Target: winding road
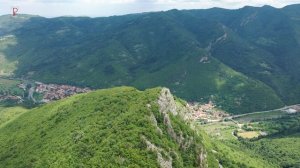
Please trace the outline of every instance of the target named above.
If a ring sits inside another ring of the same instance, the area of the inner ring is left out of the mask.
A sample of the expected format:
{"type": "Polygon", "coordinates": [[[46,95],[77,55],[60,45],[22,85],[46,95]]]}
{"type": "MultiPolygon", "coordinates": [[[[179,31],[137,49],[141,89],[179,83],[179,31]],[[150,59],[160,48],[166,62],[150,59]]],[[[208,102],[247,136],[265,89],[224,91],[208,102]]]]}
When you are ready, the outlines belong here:
{"type": "Polygon", "coordinates": [[[34,90],[35,90],[33,86],[29,89],[28,94],[28,99],[31,99],[35,104],[36,102],[36,101],[34,97],[33,98],[34,90]]]}

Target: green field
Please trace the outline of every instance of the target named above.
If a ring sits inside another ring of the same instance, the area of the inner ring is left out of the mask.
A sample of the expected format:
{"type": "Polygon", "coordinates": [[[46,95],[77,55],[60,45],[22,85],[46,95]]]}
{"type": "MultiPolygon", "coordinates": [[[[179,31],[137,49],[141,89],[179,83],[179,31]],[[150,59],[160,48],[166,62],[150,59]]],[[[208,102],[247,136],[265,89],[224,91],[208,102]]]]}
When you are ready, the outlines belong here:
{"type": "Polygon", "coordinates": [[[22,114],[28,110],[22,107],[1,107],[0,105],[0,128],[4,126],[4,125],[18,117],[22,114]]]}
{"type": "Polygon", "coordinates": [[[239,132],[238,131],[237,136],[245,139],[251,139],[256,138],[260,136],[260,133],[257,131],[247,131],[243,132],[239,132]]]}
{"type": "Polygon", "coordinates": [[[237,138],[231,133],[235,130],[239,128],[238,127],[235,123],[231,122],[215,122],[217,123],[212,123],[201,125],[201,128],[205,130],[210,136],[216,138],[214,139],[225,140],[234,140],[237,138]]]}

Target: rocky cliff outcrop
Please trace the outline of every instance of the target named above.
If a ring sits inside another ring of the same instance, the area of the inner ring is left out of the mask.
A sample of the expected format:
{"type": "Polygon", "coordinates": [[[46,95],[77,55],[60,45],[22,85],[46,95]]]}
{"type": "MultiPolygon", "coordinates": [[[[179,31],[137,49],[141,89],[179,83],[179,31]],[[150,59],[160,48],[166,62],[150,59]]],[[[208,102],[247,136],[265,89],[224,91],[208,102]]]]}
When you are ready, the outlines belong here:
{"type": "MultiPolygon", "coordinates": [[[[169,136],[179,145],[180,150],[184,151],[188,150],[192,146],[196,146],[196,150],[198,154],[197,161],[198,159],[198,167],[208,167],[208,164],[206,162],[207,153],[203,147],[196,143],[193,137],[183,133],[184,130],[174,130],[172,123],[172,117],[178,117],[193,128],[193,124],[191,122],[191,113],[188,108],[184,105],[176,101],[168,88],[162,88],[157,102],[159,106],[159,111],[163,119],[163,124],[167,127],[166,131],[169,136]]],[[[157,160],[161,168],[168,168],[172,167],[172,157],[170,157],[170,154],[163,149],[157,147],[144,137],[141,138],[146,142],[148,150],[150,150],[157,153],[157,160]],[[160,153],[164,153],[167,159],[162,158],[160,153]]],[[[161,134],[164,132],[158,127],[157,120],[152,112],[150,118],[153,124],[157,127],[157,131],[161,134]]]]}

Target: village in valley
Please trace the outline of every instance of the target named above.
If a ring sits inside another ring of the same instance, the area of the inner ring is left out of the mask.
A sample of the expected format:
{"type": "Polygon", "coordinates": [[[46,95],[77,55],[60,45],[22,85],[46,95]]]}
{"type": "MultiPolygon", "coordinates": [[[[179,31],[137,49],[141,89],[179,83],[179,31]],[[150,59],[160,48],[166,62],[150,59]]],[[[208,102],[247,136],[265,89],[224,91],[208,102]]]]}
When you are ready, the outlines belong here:
{"type": "MultiPolygon", "coordinates": [[[[69,85],[61,84],[46,84],[41,82],[35,81],[31,81],[22,79],[4,78],[0,78],[0,86],[4,91],[6,87],[6,91],[0,92],[0,102],[6,102],[4,101],[13,102],[16,104],[28,103],[28,101],[34,104],[46,103],[57,100],[63,99],[76,94],[89,92],[92,90],[86,87],[84,88],[69,85]]],[[[205,124],[222,122],[227,121],[233,121],[241,128],[239,121],[246,118],[255,118],[252,116],[258,116],[258,118],[266,118],[266,114],[270,114],[269,117],[280,117],[284,115],[289,115],[300,112],[300,105],[287,106],[276,110],[281,112],[279,114],[273,115],[273,110],[261,112],[256,112],[244,114],[235,115],[231,115],[217,108],[215,104],[211,101],[207,102],[209,103],[190,102],[185,105],[189,110],[191,119],[201,124],[205,124]]]]}
{"type": "Polygon", "coordinates": [[[17,104],[20,104],[25,102],[26,101],[30,101],[34,103],[35,104],[43,103],[47,103],[55,100],[59,100],[76,94],[90,92],[91,90],[92,89],[86,87],[84,88],[68,85],[50,84],[46,84],[41,82],[33,81],[22,80],[10,79],[2,79],[1,77],[1,82],[4,86],[1,87],[7,87],[7,91],[4,91],[0,93],[0,102],[13,102],[17,104]],[[8,88],[4,83],[7,83],[12,82],[12,81],[16,83],[10,83],[8,88]]]}
{"type": "Polygon", "coordinates": [[[46,103],[51,101],[56,100],[62,99],[75,94],[82,93],[90,92],[92,90],[88,88],[83,88],[67,85],[50,84],[46,84],[39,82],[35,82],[35,92],[43,95],[41,102],[42,102],[46,103]]]}
{"type": "Polygon", "coordinates": [[[224,120],[222,119],[229,116],[229,114],[224,112],[225,111],[218,110],[215,106],[212,101],[209,101],[209,103],[203,104],[197,102],[193,102],[187,103],[187,107],[192,113],[192,120],[195,120],[200,122],[201,123],[218,122],[224,120]]]}
{"type": "MultiPolygon", "coordinates": [[[[89,92],[92,90],[88,88],[82,88],[74,86],[66,85],[51,84],[47,84],[40,82],[34,82],[34,85],[29,88],[28,98],[30,99],[30,98],[35,102],[43,103],[47,103],[55,100],[59,100],[79,93],[84,93],[89,92]],[[41,96],[40,100],[36,100],[36,98],[32,95],[37,94],[41,95],[41,96]]],[[[22,84],[17,85],[24,90],[26,89],[26,86],[28,88],[25,83],[20,83],[22,84]]]]}

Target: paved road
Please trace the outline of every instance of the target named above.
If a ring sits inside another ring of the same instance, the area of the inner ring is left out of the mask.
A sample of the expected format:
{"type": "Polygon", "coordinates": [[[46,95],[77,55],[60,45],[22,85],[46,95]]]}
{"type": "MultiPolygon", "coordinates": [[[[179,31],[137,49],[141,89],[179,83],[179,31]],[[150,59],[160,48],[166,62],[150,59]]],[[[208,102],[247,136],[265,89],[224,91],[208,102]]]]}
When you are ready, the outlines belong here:
{"type": "Polygon", "coordinates": [[[300,106],[300,104],[297,104],[293,105],[287,106],[280,108],[271,110],[263,111],[248,113],[236,115],[231,116],[223,118],[226,119],[231,119],[235,118],[249,115],[254,114],[266,113],[276,111],[280,111],[288,109],[294,106],[300,106]]]}

